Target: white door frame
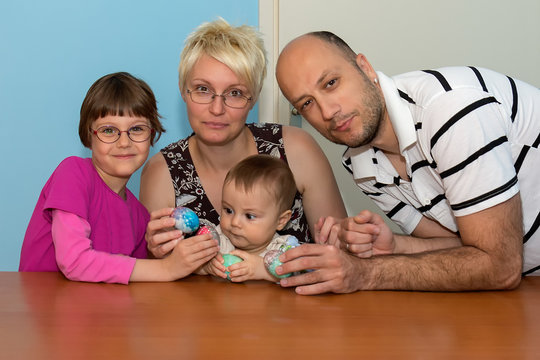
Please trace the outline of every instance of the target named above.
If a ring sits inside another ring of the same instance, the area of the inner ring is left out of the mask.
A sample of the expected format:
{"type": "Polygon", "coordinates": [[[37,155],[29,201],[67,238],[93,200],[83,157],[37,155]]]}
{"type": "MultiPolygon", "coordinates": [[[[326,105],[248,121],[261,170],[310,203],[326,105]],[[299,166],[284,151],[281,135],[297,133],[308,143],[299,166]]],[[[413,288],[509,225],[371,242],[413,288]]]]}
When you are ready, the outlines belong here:
{"type": "Polygon", "coordinates": [[[289,105],[287,101],[281,94],[276,80],[274,71],[280,49],[279,38],[279,0],[259,0],[259,30],[262,34],[267,52],[267,58],[268,62],[267,69],[267,75],[263,85],[259,99],[259,122],[270,122],[284,124],[289,124],[290,116],[289,105]]]}

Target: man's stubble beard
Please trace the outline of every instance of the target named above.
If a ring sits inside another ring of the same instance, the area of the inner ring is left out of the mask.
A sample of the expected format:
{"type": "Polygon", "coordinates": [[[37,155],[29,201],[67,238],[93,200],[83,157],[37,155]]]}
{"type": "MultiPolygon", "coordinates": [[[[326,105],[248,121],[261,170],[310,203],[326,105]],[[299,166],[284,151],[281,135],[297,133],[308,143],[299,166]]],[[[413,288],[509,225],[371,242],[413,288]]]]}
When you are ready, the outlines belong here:
{"type": "Polygon", "coordinates": [[[363,116],[362,116],[357,109],[354,113],[356,120],[362,122],[358,126],[354,127],[349,137],[344,139],[339,139],[335,137],[330,133],[331,141],[354,148],[370,144],[377,136],[380,132],[383,121],[385,104],[383,98],[372,83],[367,84],[367,95],[362,100],[363,109],[365,109],[363,116]],[[361,131],[356,131],[357,127],[361,127],[361,131]]]}

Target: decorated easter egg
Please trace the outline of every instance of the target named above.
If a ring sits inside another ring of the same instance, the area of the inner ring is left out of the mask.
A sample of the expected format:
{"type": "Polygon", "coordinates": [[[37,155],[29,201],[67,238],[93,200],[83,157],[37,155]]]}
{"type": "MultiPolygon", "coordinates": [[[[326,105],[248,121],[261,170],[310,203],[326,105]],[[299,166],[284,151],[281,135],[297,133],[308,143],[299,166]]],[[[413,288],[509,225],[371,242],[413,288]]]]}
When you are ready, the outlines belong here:
{"type": "Polygon", "coordinates": [[[192,233],[199,228],[199,219],[195,212],[188,208],[184,207],[177,207],[172,211],[171,217],[175,219],[175,228],[181,231],[186,234],[192,233]]]}
{"type": "MultiPolygon", "coordinates": [[[[222,256],[224,260],[224,266],[227,267],[236,263],[243,261],[243,259],[237,256],[230,254],[222,254],[222,256]]],[[[227,270],[226,272],[227,278],[228,279],[230,280],[230,274],[227,270]]]]}
{"type": "Polygon", "coordinates": [[[300,244],[298,240],[295,236],[291,235],[287,235],[285,242],[285,243],[280,246],[280,251],[283,252],[284,252],[292,248],[294,248],[300,245],[300,244]]]}
{"type": "Polygon", "coordinates": [[[266,269],[267,269],[270,274],[277,278],[285,278],[291,276],[291,273],[280,275],[277,274],[275,270],[278,266],[282,265],[282,263],[279,259],[279,257],[283,252],[279,250],[269,250],[265,255],[263,259],[264,264],[266,269]]]}
{"type": "Polygon", "coordinates": [[[210,222],[209,221],[204,219],[199,219],[200,226],[196,234],[196,235],[205,234],[211,234],[212,238],[216,240],[218,240],[218,244],[220,242],[220,238],[215,226],[210,222]]]}

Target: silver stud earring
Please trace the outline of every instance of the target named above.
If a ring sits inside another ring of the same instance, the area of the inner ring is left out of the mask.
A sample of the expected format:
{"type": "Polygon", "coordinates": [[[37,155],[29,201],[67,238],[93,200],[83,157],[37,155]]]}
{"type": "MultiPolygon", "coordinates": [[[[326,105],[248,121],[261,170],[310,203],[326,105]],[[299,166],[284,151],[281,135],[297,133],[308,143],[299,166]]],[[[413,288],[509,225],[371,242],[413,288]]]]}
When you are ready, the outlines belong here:
{"type": "Polygon", "coordinates": [[[377,78],[373,78],[375,79],[373,80],[375,84],[378,84],[378,79],[377,78]]]}

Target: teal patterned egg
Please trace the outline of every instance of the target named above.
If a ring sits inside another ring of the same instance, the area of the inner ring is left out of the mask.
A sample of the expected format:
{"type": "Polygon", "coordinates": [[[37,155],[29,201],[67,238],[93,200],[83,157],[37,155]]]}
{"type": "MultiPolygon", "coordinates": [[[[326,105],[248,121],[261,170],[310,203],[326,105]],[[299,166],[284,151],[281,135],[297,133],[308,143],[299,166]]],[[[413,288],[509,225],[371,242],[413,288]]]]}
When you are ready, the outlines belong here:
{"type": "Polygon", "coordinates": [[[277,278],[285,278],[291,276],[291,273],[284,274],[279,276],[276,272],[276,268],[281,265],[282,265],[282,263],[279,259],[279,257],[283,252],[279,250],[270,250],[265,254],[264,259],[264,264],[268,272],[273,276],[277,278]]]}
{"type": "MultiPolygon", "coordinates": [[[[224,266],[227,267],[236,263],[243,261],[243,259],[237,256],[230,254],[222,254],[222,256],[224,260],[224,266]]],[[[226,270],[227,279],[230,280],[230,273],[227,271],[226,270]]]]}

